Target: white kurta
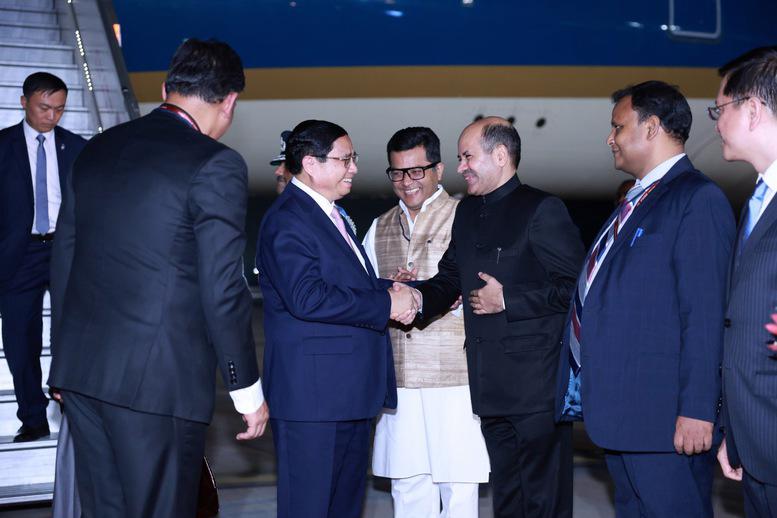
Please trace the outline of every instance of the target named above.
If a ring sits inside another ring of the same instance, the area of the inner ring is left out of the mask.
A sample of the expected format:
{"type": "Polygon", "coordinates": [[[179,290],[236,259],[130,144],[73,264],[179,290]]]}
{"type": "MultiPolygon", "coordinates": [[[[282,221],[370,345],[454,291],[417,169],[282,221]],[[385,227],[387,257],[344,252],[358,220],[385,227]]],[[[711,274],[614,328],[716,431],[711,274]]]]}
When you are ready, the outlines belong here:
{"type": "Polygon", "coordinates": [[[379,417],[375,434],[372,468],[374,475],[392,478],[403,478],[429,473],[435,483],[458,482],[480,483],[488,481],[490,466],[488,455],[480,428],[480,418],[472,413],[469,386],[412,389],[398,388],[398,404],[396,410],[385,410],[379,417]]]}

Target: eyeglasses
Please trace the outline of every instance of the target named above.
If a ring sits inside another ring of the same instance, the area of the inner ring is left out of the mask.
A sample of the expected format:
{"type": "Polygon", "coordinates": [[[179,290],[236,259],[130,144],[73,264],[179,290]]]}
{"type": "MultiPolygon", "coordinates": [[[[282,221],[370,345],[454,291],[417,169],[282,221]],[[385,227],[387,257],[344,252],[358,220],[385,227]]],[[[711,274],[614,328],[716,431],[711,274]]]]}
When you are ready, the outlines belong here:
{"type": "Polygon", "coordinates": [[[311,155],[315,158],[324,159],[331,159],[341,161],[344,165],[347,170],[350,166],[352,160],[354,165],[358,164],[359,156],[355,151],[353,154],[347,156],[341,157],[336,157],[325,155],[311,155]]]}
{"type": "Polygon", "coordinates": [[[424,178],[427,170],[434,168],[441,162],[437,161],[425,166],[420,166],[400,169],[390,168],[386,168],[386,174],[392,182],[402,182],[406,174],[411,180],[420,180],[424,178]]]}
{"type": "Polygon", "coordinates": [[[728,105],[748,100],[752,97],[750,96],[738,98],[720,105],[711,106],[707,108],[708,114],[711,120],[716,121],[718,120],[722,112],[722,108],[728,105]]]}

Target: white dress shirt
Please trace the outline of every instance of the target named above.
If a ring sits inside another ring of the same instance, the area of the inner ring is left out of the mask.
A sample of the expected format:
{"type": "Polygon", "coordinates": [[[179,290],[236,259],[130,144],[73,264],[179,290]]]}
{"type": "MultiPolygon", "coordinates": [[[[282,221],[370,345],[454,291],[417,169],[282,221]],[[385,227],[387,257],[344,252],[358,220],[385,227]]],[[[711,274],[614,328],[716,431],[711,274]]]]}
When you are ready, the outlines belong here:
{"type": "MultiPolygon", "coordinates": [[[[295,185],[312,198],[326,215],[328,220],[330,220],[337,230],[339,235],[339,230],[335,222],[331,216],[331,212],[335,207],[335,203],[331,201],[293,176],[291,183],[295,185]]],[[[358,248],[353,242],[349,242],[350,246],[354,252],[365,271],[368,271],[365,263],[365,259],[358,250],[358,248]]]]}
{"type": "Polygon", "coordinates": [[[774,197],[775,193],[777,190],[777,161],[775,161],[761,174],[758,175],[757,180],[763,180],[767,186],[767,190],[764,196],[764,199],[759,213],[756,222],[764,212],[768,205],[774,197]]]}
{"type": "MultiPolygon", "coordinates": [[[[61,203],[61,190],[58,167],[57,150],[54,130],[42,134],[45,138],[43,145],[46,155],[47,194],[48,198],[49,233],[54,233],[61,203]]],[[[37,156],[39,145],[37,137],[40,133],[34,129],[25,120],[22,122],[30,167],[34,199],[37,199],[36,173],[37,169],[37,156]]],[[[37,227],[38,214],[35,212],[31,232],[38,234],[37,227]]]]}

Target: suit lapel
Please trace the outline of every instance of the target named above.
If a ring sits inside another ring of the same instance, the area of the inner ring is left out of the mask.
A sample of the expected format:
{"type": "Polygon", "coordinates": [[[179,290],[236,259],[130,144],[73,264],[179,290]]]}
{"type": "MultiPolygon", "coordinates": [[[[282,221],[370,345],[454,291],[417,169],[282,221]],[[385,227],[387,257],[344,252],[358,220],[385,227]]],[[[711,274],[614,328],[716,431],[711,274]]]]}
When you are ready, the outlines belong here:
{"type": "Polygon", "coordinates": [[[19,173],[24,175],[23,182],[30,206],[34,206],[34,198],[32,180],[32,176],[28,152],[22,122],[15,127],[12,145],[13,151],[18,164],[20,164],[19,173]]]}
{"type": "Polygon", "coordinates": [[[67,153],[69,152],[66,148],[65,137],[64,132],[57,126],[54,131],[55,137],[55,144],[57,159],[58,172],[61,189],[65,185],[67,176],[69,172],[67,165],[67,153]]]}
{"type": "MultiPolygon", "coordinates": [[[[328,240],[332,242],[331,248],[336,248],[348,258],[361,271],[367,274],[354,252],[339,232],[331,220],[311,197],[292,183],[286,187],[293,189],[292,194],[297,197],[301,204],[305,209],[309,216],[309,220],[315,228],[314,231],[321,236],[326,236],[328,240]]],[[[348,232],[348,224],[346,228],[348,232]]]]}
{"type": "Polygon", "coordinates": [[[596,277],[593,282],[592,289],[619,251],[634,233],[643,219],[649,214],[651,209],[663,196],[668,190],[673,180],[682,173],[694,170],[687,156],[679,160],[659,181],[660,182],[644,199],[634,210],[618,234],[618,238],[614,241],[603,262],[596,277]]]}
{"type": "MultiPolygon", "coordinates": [[[[750,235],[744,244],[741,251],[735,250],[735,254],[733,259],[734,265],[733,282],[736,283],[736,269],[751,256],[758,243],[763,237],[766,232],[774,225],[777,220],[777,202],[772,199],[758,220],[750,235]]],[[[744,215],[747,213],[745,208],[739,227],[739,232],[737,233],[738,243],[743,231],[744,223],[744,215]]]]}

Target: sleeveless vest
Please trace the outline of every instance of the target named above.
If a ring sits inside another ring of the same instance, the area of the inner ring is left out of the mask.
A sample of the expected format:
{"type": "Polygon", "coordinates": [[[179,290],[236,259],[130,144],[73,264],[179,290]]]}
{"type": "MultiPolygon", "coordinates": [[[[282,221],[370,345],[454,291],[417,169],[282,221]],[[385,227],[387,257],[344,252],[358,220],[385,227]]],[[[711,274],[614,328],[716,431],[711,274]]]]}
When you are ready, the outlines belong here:
{"type": "MultiPolygon", "coordinates": [[[[458,315],[451,312],[446,313],[422,330],[391,322],[389,330],[392,342],[397,383],[397,387],[416,388],[430,388],[468,385],[466,357],[464,347],[464,322],[459,310],[458,315]]],[[[451,229],[458,202],[443,191],[416,216],[414,228],[411,237],[407,220],[399,204],[377,218],[375,237],[375,247],[380,277],[387,278],[395,273],[400,266],[409,270],[418,268],[417,278],[422,281],[433,277],[437,272],[437,265],[448,246],[451,236],[451,229]]]]}

